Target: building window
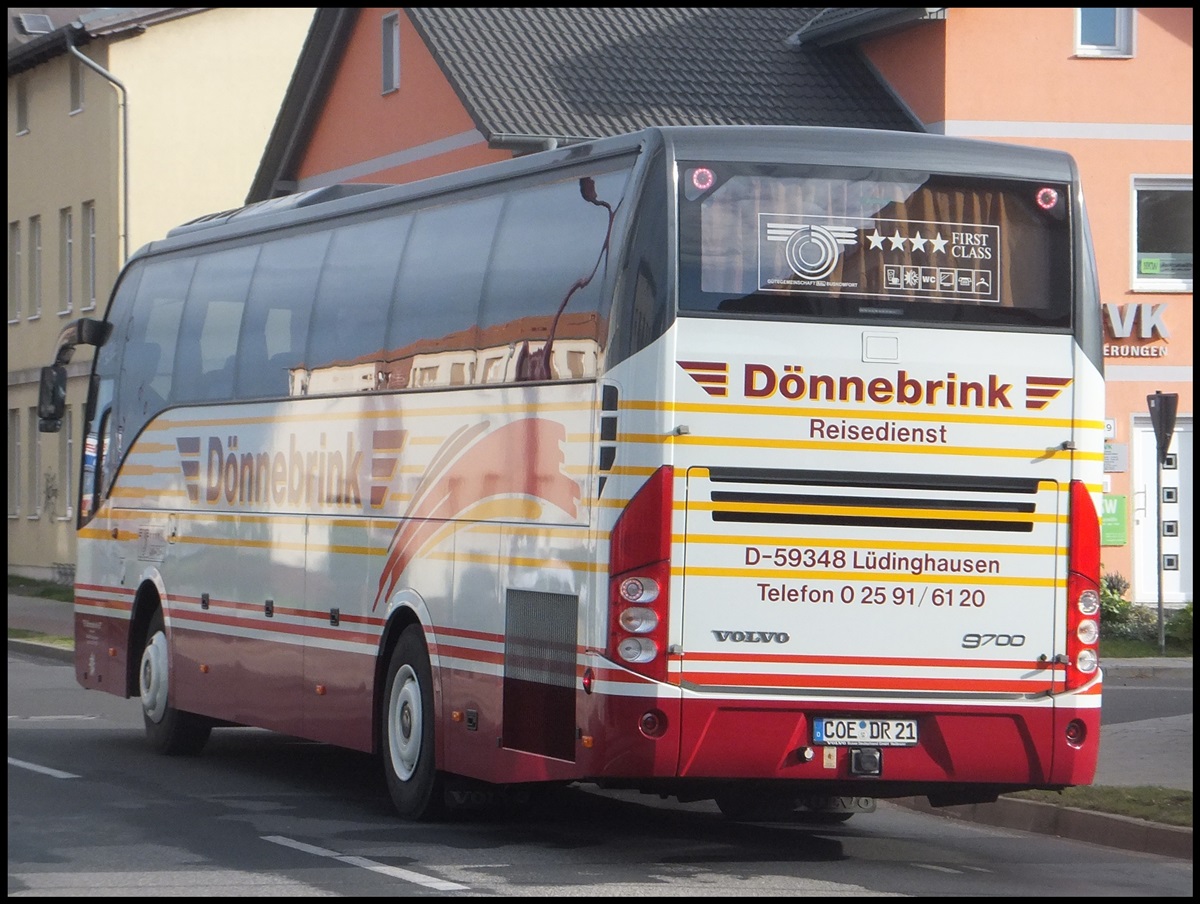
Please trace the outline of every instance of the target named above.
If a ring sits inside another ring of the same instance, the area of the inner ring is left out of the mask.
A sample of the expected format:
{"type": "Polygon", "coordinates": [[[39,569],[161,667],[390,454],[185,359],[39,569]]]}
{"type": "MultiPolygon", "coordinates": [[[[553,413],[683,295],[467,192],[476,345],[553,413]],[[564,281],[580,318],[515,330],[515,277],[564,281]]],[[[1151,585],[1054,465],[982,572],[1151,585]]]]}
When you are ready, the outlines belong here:
{"type": "Polygon", "coordinates": [[[42,254],[41,221],[40,216],[32,216],[29,221],[28,275],[29,319],[36,319],[40,317],[42,301],[42,254]]]}
{"type": "Polygon", "coordinates": [[[386,94],[398,90],[400,82],[400,63],[399,18],[398,13],[390,13],[382,18],[382,93],[386,94]]]}
{"type": "Polygon", "coordinates": [[[28,466],[29,510],[28,518],[35,519],[41,516],[42,489],[40,467],[39,420],[37,406],[28,408],[27,429],[27,448],[26,461],[28,466]]]}
{"type": "Polygon", "coordinates": [[[1134,8],[1076,8],[1076,52],[1077,56],[1127,58],[1133,55],[1133,36],[1134,8]]]}
{"type": "Polygon", "coordinates": [[[71,56],[69,64],[70,98],[70,112],[74,114],[82,111],[84,99],[83,66],[77,58],[71,56]]]}
{"type": "Polygon", "coordinates": [[[16,129],[18,136],[29,133],[28,112],[28,88],[26,79],[21,79],[16,82],[15,93],[15,103],[16,129]]]}
{"type": "Polygon", "coordinates": [[[68,207],[60,210],[59,220],[60,224],[60,241],[59,245],[60,257],[59,265],[60,293],[60,314],[68,314],[72,311],[73,291],[73,216],[72,209],[68,207]]]}
{"type": "Polygon", "coordinates": [[[56,488],[56,502],[55,511],[61,511],[60,520],[70,519],[73,515],[72,474],[72,464],[74,460],[74,442],[71,406],[67,406],[64,413],[61,429],[59,433],[58,464],[58,480],[56,488]]]}
{"type": "Polygon", "coordinates": [[[8,409],[8,517],[17,517],[20,512],[20,495],[21,439],[19,409],[8,409]]]}
{"type": "Polygon", "coordinates": [[[82,295],[82,310],[90,310],[96,308],[96,218],[94,201],[87,201],[82,204],[82,239],[84,243],[82,250],[83,278],[82,295]]]}
{"type": "Polygon", "coordinates": [[[8,238],[8,322],[13,323],[19,320],[21,313],[21,283],[20,279],[21,259],[21,229],[20,222],[10,222],[8,238]]]}
{"type": "Polygon", "coordinates": [[[1192,292],[1193,280],[1193,210],[1191,177],[1163,177],[1135,176],[1133,180],[1133,287],[1135,291],[1192,292]]]}

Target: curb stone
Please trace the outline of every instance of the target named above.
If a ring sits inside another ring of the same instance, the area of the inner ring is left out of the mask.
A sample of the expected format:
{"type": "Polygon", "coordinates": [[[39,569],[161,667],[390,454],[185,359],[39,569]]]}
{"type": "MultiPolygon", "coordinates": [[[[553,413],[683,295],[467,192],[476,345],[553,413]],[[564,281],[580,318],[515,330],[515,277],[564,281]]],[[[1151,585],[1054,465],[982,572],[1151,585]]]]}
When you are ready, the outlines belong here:
{"type": "Polygon", "coordinates": [[[933,808],[924,798],[909,797],[890,800],[893,804],[924,813],[999,827],[1050,835],[1112,847],[1193,861],[1193,829],[1159,824],[1135,818],[1016,798],[1002,798],[992,803],[933,808]]]}

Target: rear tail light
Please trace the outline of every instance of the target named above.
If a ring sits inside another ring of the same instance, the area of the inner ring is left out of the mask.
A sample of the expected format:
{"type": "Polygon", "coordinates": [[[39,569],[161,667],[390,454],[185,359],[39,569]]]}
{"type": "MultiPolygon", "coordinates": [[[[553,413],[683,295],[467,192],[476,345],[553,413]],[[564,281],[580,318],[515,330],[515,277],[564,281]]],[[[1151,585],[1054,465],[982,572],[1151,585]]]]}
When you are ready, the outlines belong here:
{"type": "Polygon", "coordinates": [[[613,528],[610,539],[610,568],[608,657],[651,679],[665,681],[667,676],[666,655],[667,621],[669,598],[671,534],[674,472],[671,466],[663,466],[653,474],[628,503],[613,528]]]}
{"type": "Polygon", "coordinates": [[[1068,689],[1079,687],[1093,678],[1099,667],[1098,657],[1100,601],[1100,541],[1099,518],[1090,493],[1083,482],[1076,480],[1070,486],[1069,550],[1068,555],[1067,666],[1066,685],[1068,689]]]}

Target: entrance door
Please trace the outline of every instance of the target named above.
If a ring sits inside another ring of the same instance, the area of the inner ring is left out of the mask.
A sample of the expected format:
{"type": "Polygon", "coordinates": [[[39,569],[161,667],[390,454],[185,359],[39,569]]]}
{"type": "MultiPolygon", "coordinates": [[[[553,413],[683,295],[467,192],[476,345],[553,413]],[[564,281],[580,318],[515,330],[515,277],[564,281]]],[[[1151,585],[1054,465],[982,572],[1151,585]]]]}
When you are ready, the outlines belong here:
{"type": "Polygon", "coordinates": [[[1132,597],[1139,603],[1158,604],[1158,528],[1161,519],[1163,600],[1165,604],[1182,604],[1193,600],[1193,518],[1192,421],[1190,417],[1178,419],[1169,450],[1169,459],[1162,469],[1161,496],[1157,484],[1157,445],[1150,418],[1134,418],[1134,471],[1133,552],[1135,561],[1132,597]]]}

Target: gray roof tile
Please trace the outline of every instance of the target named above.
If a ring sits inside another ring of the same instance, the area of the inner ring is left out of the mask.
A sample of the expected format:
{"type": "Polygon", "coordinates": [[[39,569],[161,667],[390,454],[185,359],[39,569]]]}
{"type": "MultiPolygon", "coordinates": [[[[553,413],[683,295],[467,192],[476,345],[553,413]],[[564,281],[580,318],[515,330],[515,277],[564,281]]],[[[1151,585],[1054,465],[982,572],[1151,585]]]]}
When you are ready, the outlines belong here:
{"type": "Polygon", "coordinates": [[[618,134],[651,125],[755,123],[840,126],[917,130],[917,126],[852,48],[821,49],[790,45],[787,38],[820,10],[800,8],[405,8],[485,136],[519,134],[573,139],[618,134]]]}

